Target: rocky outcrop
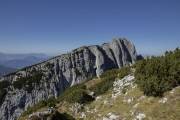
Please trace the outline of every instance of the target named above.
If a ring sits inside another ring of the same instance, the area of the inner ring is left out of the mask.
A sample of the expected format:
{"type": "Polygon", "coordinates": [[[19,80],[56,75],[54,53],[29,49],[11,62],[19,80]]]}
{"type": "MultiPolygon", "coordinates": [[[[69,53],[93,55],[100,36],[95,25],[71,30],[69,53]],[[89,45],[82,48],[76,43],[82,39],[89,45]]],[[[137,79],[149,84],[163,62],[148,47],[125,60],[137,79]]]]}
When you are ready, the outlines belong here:
{"type": "Polygon", "coordinates": [[[116,68],[120,68],[126,65],[130,65],[130,64],[134,63],[137,58],[137,54],[134,45],[129,41],[125,39],[113,39],[112,42],[101,45],[85,46],[78,48],[74,50],[69,53],[58,56],[41,63],[22,69],[14,73],[5,76],[0,79],[0,85],[4,82],[8,83],[5,88],[0,88],[0,90],[7,91],[1,96],[0,111],[0,119],[5,120],[14,120],[18,118],[21,114],[24,111],[30,106],[32,106],[42,100],[45,100],[51,97],[56,97],[60,95],[66,88],[84,81],[91,77],[95,76],[99,77],[103,72],[109,69],[116,68]]]}
{"type": "Polygon", "coordinates": [[[124,78],[116,80],[115,82],[114,80],[113,87],[113,91],[112,98],[117,98],[119,95],[124,94],[125,94],[127,88],[129,87],[133,88],[134,78],[134,76],[132,75],[128,75],[124,77],[124,78]]]}

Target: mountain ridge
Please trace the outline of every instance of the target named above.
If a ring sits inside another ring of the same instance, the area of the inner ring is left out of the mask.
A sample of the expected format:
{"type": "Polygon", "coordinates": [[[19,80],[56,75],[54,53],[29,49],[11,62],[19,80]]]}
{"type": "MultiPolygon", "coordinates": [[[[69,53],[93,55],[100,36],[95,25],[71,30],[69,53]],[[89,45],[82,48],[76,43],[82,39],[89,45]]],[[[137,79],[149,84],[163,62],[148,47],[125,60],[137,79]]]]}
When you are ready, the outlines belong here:
{"type": "Polygon", "coordinates": [[[96,45],[77,48],[66,54],[60,55],[40,63],[24,68],[6,76],[0,79],[1,82],[7,81],[10,85],[3,89],[7,92],[3,97],[4,101],[1,104],[0,110],[2,111],[0,114],[0,119],[7,120],[14,120],[18,118],[24,110],[42,100],[46,100],[51,97],[56,97],[62,93],[66,88],[82,82],[91,77],[95,76],[99,77],[104,71],[114,68],[120,68],[124,66],[132,64],[136,61],[137,57],[135,46],[130,42],[126,39],[114,39],[112,42],[101,45],[96,45]],[[11,113],[8,112],[11,111],[11,113]]]}

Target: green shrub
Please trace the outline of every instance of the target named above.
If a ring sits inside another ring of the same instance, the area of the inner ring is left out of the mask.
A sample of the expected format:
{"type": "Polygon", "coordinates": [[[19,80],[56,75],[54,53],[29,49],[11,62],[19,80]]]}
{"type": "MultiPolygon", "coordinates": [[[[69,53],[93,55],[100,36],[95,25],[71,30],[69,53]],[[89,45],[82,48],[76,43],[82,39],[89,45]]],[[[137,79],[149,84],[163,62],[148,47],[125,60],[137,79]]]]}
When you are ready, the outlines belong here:
{"type": "Polygon", "coordinates": [[[113,87],[113,83],[117,77],[118,78],[120,79],[129,74],[130,74],[130,67],[124,67],[120,69],[115,69],[109,70],[105,72],[100,76],[101,80],[102,81],[89,89],[92,91],[94,91],[96,95],[99,95],[104,93],[113,87]]]}
{"type": "Polygon", "coordinates": [[[27,76],[25,77],[21,77],[19,78],[15,81],[13,83],[14,88],[18,89],[22,89],[24,87],[26,91],[31,92],[33,88],[34,83],[35,84],[39,84],[42,78],[43,74],[44,73],[40,72],[36,71],[38,72],[33,72],[32,75],[27,76]]]}
{"type": "Polygon", "coordinates": [[[8,81],[0,81],[0,89],[7,88],[10,84],[10,82],[8,81]]]}
{"type": "Polygon", "coordinates": [[[57,102],[57,101],[53,96],[51,99],[50,97],[47,101],[47,106],[50,107],[55,107],[57,102]]]}
{"type": "Polygon", "coordinates": [[[136,66],[135,79],[136,77],[136,82],[140,88],[142,91],[143,89],[144,94],[150,96],[163,96],[163,93],[167,91],[172,89],[174,87],[179,85],[180,83],[180,50],[178,49],[174,50],[176,51],[170,52],[166,52],[165,56],[157,57],[153,57],[142,60],[136,63],[135,68],[136,66]]]}
{"type": "Polygon", "coordinates": [[[2,104],[7,93],[8,92],[4,89],[3,89],[1,90],[0,91],[0,107],[1,105],[2,104]]]}
{"type": "Polygon", "coordinates": [[[41,120],[41,118],[37,116],[33,116],[32,115],[31,120],[41,120]]]}
{"type": "Polygon", "coordinates": [[[47,62],[45,66],[46,67],[49,69],[52,69],[54,67],[54,63],[47,62]]]}
{"type": "Polygon", "coordinates": [[[86,88],[86,86],[82,84],[78,84],[80,85],[76,85],[69,88],[65,90],[62,94],[62,95],[59,96],[59,101],[66,101],[72,103],[77,103],[75,102],[80,103],[82,104],[83,103],[87,103],[95,99],[91,97],[93,96],[88,95],[86,88]]]}
{"type": "Polygon", "coordinates": [[[56,111],[51,117],[51,120],[75,120],[73,117],[66,113],[60,113],[56,111]]]}
{"type": "Polygon", "coordinates": [[[26,111],[22,113],[22,116],[25,116],[33,113],[34,112],[35,112],[39,109],[43,107],[47,106],[47,101],[41,101],[35,105],[31,107],[28,107],[26,111]]]}
{"type": "Polygon", "coordinates": [[[43,100],[31,107],[27,107],[29,108],[24,112],[23,112],[22,116],[28,115],[33,113],[34,112],[35,112],[39,109],[47,106],[50,107],[55,107],[55,106],[57,102],[57,100],[53,97],[52,97],[47,100],[43,100]]]}
{"type": "Polygon", "coordinates": [[[0,106],[4,100],[5,96],[6,96],[7,92],[6,88],[10,85],[10,82],[8,81],[1,81],[0,84],[0,106]]]}
{"type": "Polygon", "coordinates": [[[75,69],[75,72],[77,76],[81,76],[83,74],[77,69],[75,69]]]}

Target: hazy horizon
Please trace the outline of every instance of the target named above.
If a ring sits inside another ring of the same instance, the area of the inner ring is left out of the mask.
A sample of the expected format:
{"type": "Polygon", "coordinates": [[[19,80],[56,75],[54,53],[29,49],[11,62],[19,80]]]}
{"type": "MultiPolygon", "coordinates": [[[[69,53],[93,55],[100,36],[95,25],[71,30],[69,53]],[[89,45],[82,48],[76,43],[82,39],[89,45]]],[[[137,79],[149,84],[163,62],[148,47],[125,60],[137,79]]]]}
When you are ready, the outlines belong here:
{"type": "Polygon", "coordinates": [[[41,53],[49,55],[57,55],[68,52],[78,47],[86,45],[100,45],[105,42],[110,42],[113,38],[124,37],[131,41],[135,44],[138,53],[148,55],[157,55],[161,54],[167,50],[172,50],[180,46],[180,1],[178,0],[139,0],[135,1],[131,0],[121,0],[117,1],[101,0],[93,0],[89,1],[79,0],[74,1],[72,0],[65,1],[65,0],[60,1],[36,0],[27,1],[21,0],[14,1],[0,1],[0,52],[7,53],[41,53]]]}
{"type": "MultiPolygon", "coordinates": [[[[102,45],[100,44],[92,44],[90,45],[84,45],[78,46],[74,48],[70,49],[66,51],[52,52],[43,52],[45,53],[41,52],[22,52],[24,51],[20,52],[4,52],[0,51],[0,54],[4,54],[9,55],[7,54],[12,55],[17,55],[15,54],[20,55],[24,55],[33,54],[31,55],[35,54],[33,55],[38,54],[36,55],[40,54],[38,55],[42,54],[40,55],[46,55],[50,57],[57,56],[63,54],[65,54],[72,51],[77,48],[84,46],[98,45],[102,45]]],[[[161,51],[156,53],[147,53],[139,52],[137,48],[136,49],[138,54],[140,55],[147,56],[162,55],[167,51],[172,51],[176,49],[176,48],[180,48],[179,47],[178,45],[177,47],[171,48],[164,50],[161,51]]]]}

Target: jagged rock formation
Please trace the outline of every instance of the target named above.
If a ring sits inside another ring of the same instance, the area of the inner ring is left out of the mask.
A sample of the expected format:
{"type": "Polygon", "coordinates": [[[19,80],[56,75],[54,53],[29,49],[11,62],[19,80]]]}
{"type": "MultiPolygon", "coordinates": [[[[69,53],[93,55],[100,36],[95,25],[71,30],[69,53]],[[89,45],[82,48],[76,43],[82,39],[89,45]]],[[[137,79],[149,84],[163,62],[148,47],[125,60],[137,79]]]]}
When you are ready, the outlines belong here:
{"type": "Polygon", "coordinates": [[[3,77],[0,80],[0,84],[7,83],[5,87],[0,89],[1,91],[5,91],[3,95],[1,95],[0,106],[0,119],[5,120],[14,120],[18,118],[21,114],[24,111],[29,107],[27,106],[32,106],[42,100],[45,100],[51,97],[56,97],[60,95],[67,87],[77,84],[94,76],[99,76],[105,71],[109,69],[116,68],[120,68],[127,65],[134,63],[137,58],[137,54],[134,45],[129,41],[125,39],[114,39],[112,42],[104,44],[100,46],[96,45],[92,46],[84,46],[74,50],[72,52],[55,57],[46,61],[20,70],[16,72],[3,77]]]}

